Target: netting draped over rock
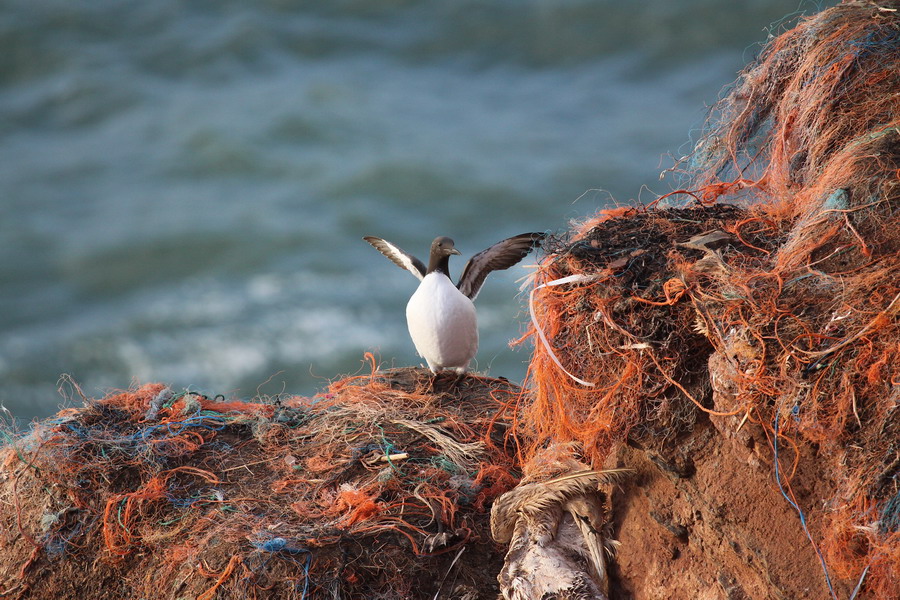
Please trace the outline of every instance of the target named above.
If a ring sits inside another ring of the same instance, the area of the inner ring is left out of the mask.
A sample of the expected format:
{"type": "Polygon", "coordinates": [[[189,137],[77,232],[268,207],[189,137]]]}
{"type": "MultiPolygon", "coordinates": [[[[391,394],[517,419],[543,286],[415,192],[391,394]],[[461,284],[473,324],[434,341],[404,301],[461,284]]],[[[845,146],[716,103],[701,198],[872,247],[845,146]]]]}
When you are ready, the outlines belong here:
{"type": "Polygon", "coordinates": [[[900,534],[897,512],[900,501],[900,375],[898,371],[900,287],[900,2],[848,2],[807,19],[772,41],[714,109],[705,132],[692,155],[678,166],[689,183],[656,208],[607,210],[555,245],[535,276],[535,285],[564,281],[535,291],[533,308],[538,327],[549,343],[537,343],[530,374],[536,397],[524,421],[535,433],[538,448],[547,441],[579,441],[600,462],[615,441],[627,440],[663,451],[708,414],[714,423],[733,432],[749,421],[763,428],[778,468],[777,484],[802,517],[817,518],[826,570],[854,579],[866,572],[864,586],[880,597],[891,597],[900,578],[900,534]],[[802,447],[812,448],[831,489],[818,503],[798,501],[791,487],[802,447]]]}
{"type": "Polygon", "coordinates": [[[79,597],[105,598],[144,597],[250,598],[257,597],[375,597],[381,593],[400,594],[414,587],[433,596],[450,570],[455,574],[445,586],[494,590],[503,555],[490,540],[488,509],[493,498],[513,487],[518,479],[513,448],[506,449],[508,422],[496,414],[518,394],[517,388],[501,380],[473,378],[446,390],[421,373],[408,369],[342,379],[317,397],[234,403],[193,393],[174,394],[162,385],[149,385],[64,411],[3,451],[5,484],[0,488],[0,500],[16,508],[3,513],[5,536],[0,541],[6,560],[0,562],[0,580],[8,597],[57,597],[68,590],[79,597]]]}
{"type": "MultiPolygon", "coordinates": [[[[725,205],[696,210],[680,209],[650,212],[628,209],[607,212],[582,226],[573,239],[548,247],[550,254],[538,274],[537,284],[555,281],[574,274],[590,275],[590,279],[542,288],[534,312],[543,333],[553,341],[553,354],[539,344],[530,367],[537,397],[529,409],[541,433],[538,438],[575,439],[598,457],[634,428],[647,429],[657,441],[670,440],[691,423],[696,406],[708,405],[709,390],[701,385],[701,396],[683,390],[705,380],[706,360],[712,348],[709,341],[698,328],[698,313],[680,302],[689,288],[690,256],[703,255],[703,251],[676,245],[675,239],[685,242],[704,232],[723,228],[744,216],[743,210],[725,205]],[[554,365],[554,355],[574,374],[593,385],[581,385],[554,365]]],[[[746,262],[766,252],[746,245],[729,246],[731,254],[746,262]]],[[[771,246],[772,242],[750,235],[755,244],[771,246]]]]}

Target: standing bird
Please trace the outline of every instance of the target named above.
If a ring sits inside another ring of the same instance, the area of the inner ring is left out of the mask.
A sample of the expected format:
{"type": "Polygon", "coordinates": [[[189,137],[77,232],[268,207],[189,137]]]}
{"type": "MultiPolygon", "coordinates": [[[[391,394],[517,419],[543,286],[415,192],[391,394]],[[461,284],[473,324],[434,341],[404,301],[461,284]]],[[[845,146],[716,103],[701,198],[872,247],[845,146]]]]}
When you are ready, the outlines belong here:
{"type": "Polygon", "coordinates": [[[450,237],[438,237],[432,242],[428,268],[419,260],[393,244],[377,237],[368,236],[363,238],[388,258],[417,277],[421,282],[407,304],[406,311],[409,332],[419,355],[425,359],[432,373],[436,374],[445,369],[453,369],[460,375],[465,372],[478,347],[478,335],[476,313],[473,301],[478,294],[488,274],[495,270],[504,270],[518,263],[546,236],[542,233],[525,233],[503,240],[476,254],[468,261],[457,284],[453,284],[449,276],[449,256],[460,254],[450,237]]]}

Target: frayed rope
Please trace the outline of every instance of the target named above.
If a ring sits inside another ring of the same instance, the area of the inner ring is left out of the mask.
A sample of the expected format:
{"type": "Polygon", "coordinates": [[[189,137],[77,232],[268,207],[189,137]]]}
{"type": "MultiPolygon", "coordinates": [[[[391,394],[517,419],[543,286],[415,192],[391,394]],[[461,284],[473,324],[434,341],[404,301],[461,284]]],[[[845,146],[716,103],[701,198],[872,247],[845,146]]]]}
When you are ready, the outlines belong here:
{"type": "Polygon", "coordinates": [[[598,274],[591,275],[581,274],[575,274],[548,282],[542,284],[532,289],[529,295],[529,308],[531,319],[539,338],[544,345],[550,357],[557,366],[568,376],[579,384],[589,387],[593,387],[595,383],[589,382],[579,378],[567,370],[555,354],[552,347],[537,320],[534,308],[534,295],[536,291],[546,287],[550,287],[572,283],[584,283],[600,279],[602,276],[598,274]]]}

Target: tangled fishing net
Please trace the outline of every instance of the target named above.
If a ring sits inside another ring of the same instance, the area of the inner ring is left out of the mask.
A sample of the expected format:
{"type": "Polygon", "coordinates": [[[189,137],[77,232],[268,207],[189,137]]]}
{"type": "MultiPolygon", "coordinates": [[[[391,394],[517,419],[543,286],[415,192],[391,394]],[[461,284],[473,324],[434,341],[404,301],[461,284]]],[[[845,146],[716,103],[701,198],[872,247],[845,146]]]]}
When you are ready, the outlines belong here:
{"type": "Polygon", "coordinates": [[[4,449],[0,501],[14,509],[3,512],[0,571],[2,597],[179,598],[260,598],[432,596],[440,590],[462,598],[468,590],[494,590],[503,560],[501,551],[490,541],[489,512],[491,500],[515,485],[514,449],[505,447],[507,424],[497,413],[519,390],[503,380],[470,377],[457,386],[443,388],[412,368],[375,374],[341,379],[317,397],[235,402],[188,392],[176,394],[161,384],[148,385],[63,411],[4,449]]]}
{"type": "MultiPolygon", "coordinates": [[[[618,445],[644,449],[682,481],[691,479],[690,465],[676,461],[680,443],[701,428],[719,432],[692,449],[735,443],[762,446],[772,466],[771,495],[795,512],[833,595],[847,589],[846,597],[895,598],[900,574],[900,378],[898,370],[900,289],[900,0],[843,2],[774,37],[716,106],[693,153],[675,166],[686,185],[649,207],[610,209],[579,225],[566,237],[548,241],[530,298],[535,349],[529,370],[530,396],[502,380],[472,376],[450,386],[409,368],[343,379],[313,398],[267,398],[241,403],[150,385],[70,408],[6,443],[0,460],[0,597],[181,598],[432,597],[475,598],[495,595],[504,551],[490,539],[490,505],[560,447],[591,477],[618,445]]],[[[523,506],[513,493],[497,509],[538,522],[563,513],[523,506]]],[[[594,549],[608,547],[599,527],[571,503],[567,524],[598,540],[594,549]]],[[[509,522],[522,538],[547,542],[520,519],[509,522]]],[[[517,490],[545,493],[548,480],[536,478],[517,490]]],[[[769,577],[753,597],[770,597],[771,581],[769,577]]],[[[782,566],[756,561],[767,577],[782,566]]],[[[724,519],[714,515],[701,526],[714,530],[724,519]]],[[[682,538],[683,526],[656,519],[682,538]]],[[[586,483],[554,475],[551,484],[586,483]]],[[[798,577],[795,563],[778,576],[798,577]]]]}
{"type": "Polygon", "coordinates": [[[597,464],[616,442],[626,441],[665,452],[704,418],[732,436],[749,422],[762,428],[774,460],[776,485],[807,527],[807,519],[818,520],[822,536],[815,544],[826,573],[861,581],[861,588],[879,598],[895,597],[900,570],[900,378],[898,370],[900,290],[900,1],[855,2],[828,9],[772,40],[714,109],[695,151],[675,167],[687,184],[650,208],[613,208],[578,226],[569,238],[556,240],[535,276],[532,303],[537,344],[529,372],[535,397],[520,425],[542,444],[571,440],[581,444],[597,464]],[[804,448],[809,450],[829,489],[822,496],[800,502],[790,487],[804,448]]]}

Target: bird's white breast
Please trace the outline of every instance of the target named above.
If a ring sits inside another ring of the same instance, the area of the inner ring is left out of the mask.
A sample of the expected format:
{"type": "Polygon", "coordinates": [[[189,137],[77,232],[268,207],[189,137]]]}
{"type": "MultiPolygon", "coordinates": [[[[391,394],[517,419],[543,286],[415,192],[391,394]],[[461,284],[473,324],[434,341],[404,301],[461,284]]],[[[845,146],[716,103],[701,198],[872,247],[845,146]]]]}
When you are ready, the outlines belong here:
{"type": "Polygon", "coordinates": [[[409,301],[406,309],[409,332],[417,351],[434,371],[444,368],[454,368],[464,370],[477,351],[478,337],[476,313],[474,304],[470,299],[460,292],[447,276],[439,272],[432,272],[424,277],[418,288],[409,301]]]}

